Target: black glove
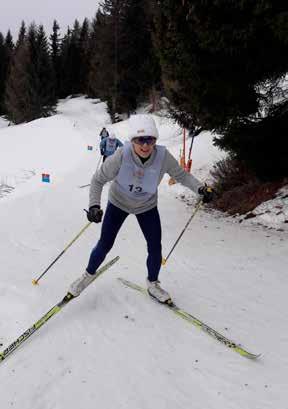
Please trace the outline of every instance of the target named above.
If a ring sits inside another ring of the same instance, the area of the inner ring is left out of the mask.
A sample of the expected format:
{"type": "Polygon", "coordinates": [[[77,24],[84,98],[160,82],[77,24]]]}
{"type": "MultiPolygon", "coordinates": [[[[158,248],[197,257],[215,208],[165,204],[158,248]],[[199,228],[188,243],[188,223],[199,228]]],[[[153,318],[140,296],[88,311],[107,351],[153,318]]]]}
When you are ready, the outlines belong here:
{"type": "Polygon", "coordinates": [[[208,187],[206,183],[205,185],[201,186],[198,190],[199,195],[203,196],[202,200],[204,204],[205,203],[208,203],[212,201],[214,197],[215,193],[212,187],[209,186],[208,187]]]}
{"type": "Polygon", "coordinates": [[[90,210],[85,212],[87,212],[87,218],[90,222],[99,223],[102,221],[103,211],[104,210],[100,209],[100,206],[96,205],[93,206],[88,209],[90,210]]]}

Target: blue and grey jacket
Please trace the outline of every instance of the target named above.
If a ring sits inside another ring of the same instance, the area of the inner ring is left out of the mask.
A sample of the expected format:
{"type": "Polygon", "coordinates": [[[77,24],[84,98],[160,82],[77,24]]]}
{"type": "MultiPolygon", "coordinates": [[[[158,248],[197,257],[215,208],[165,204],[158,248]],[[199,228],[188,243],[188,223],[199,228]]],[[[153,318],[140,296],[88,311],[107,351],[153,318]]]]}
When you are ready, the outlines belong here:
{"type": "Polygon", "coordinates": [[[103,139],[100,144],[100,149],[101,155],[106,156],[106,157],[109,156],[113,155],[117,149],[118,148],[123,146],[122,142],[118,139],[116,138],[112,138],[108,137],[104,139],[103,139]]]}

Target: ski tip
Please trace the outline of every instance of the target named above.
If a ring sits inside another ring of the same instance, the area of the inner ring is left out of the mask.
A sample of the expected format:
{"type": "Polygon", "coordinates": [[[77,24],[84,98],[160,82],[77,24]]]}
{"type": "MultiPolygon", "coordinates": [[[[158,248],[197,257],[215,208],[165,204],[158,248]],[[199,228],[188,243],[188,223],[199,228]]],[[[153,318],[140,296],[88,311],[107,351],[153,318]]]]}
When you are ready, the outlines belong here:
{"type": "Polygon", "coordinates": [[[32,282],[32,284],[36,286],[36,285],[40,285],[38,283],[38,280],[33,279],[32,282]]]}
{"type": "Polygon", "coordinates": [[[240,350],[237,350],[237,347],[236,349],[239,354],[251,360],[255,360],[259,359],[262,355],[261,353],[259,354],[255,354],[242,349],[240,346],[240,350]]]}
{"type": "Polygon", "coordinates": [[[254,359],[254,360],[258,359],[262,357],[262,356],[261,352],[260,354],[251,354],[251,355],[250,359],[254,359]]]}

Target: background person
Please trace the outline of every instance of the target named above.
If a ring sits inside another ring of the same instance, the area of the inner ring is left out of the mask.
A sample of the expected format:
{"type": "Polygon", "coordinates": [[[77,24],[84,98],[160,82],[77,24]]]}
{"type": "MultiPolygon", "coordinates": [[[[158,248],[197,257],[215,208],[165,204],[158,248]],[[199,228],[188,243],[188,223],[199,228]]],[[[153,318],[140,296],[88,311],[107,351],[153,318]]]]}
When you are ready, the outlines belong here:
{"type": "Polygon", "coordinates": [[[101,131],[99,135],[101,140],[101,141],[110,135],[109,134],[109,133],[105,127],[103,127],[103,129],[101,131]]]}
{"type": "Polygon", "coordinates": [[[109,136],[101,141],[100,144],[100,150],[101,154],[103,157],[103,162],[105,161],[107,157],[113,155],[117,149],[118,148],[123,146],[122,142],[118,139],[116,137],[115,133],[112,131],[110,131],[109,136]]]}

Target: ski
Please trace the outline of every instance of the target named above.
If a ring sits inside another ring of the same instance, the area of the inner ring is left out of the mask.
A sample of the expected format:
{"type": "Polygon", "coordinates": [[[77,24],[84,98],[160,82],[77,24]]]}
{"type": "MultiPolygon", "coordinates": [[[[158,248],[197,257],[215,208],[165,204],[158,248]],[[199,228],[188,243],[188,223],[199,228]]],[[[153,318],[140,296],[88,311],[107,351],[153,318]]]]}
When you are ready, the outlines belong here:
{"type": "MultiPolygon", "coordinates": [[[[44,315],[36,322],[29,328],[25,331],[13,342],[5,349],[0,353],[0,362],[4,360],[22,344],[33,334],[41,327],[52,317],[55,315],[65,306],[72,300],[75,298],[72,294],[68,292],[62,300],[54,306],[44,315]]],[[[119,260],[119,255],[107,263],[95,273],[94,279],[92,282],[113,265],[117,261],[119,260]]]]}
{"type": "MultiPolygon", "coordinates": [[[[201,329],[208,334],[231,349],[243,356],[251,359],[255,359],[259,358],[261,354],[256,354],[249,352],[239,345],[232,341],[209,326],[200,320],[189,313],[183,310],[176,305],[172,301],[168,303],[160,304],[172,311],[178,316],[192,324],[196,327],[201,329]]],[[[131,288],[149,297],[158,304],[160,303],[152,297],[150,297],[146,289],[134,283],[129,281],[122,278],[118,278],[119,281],[127,287],[131,288]]]]}

